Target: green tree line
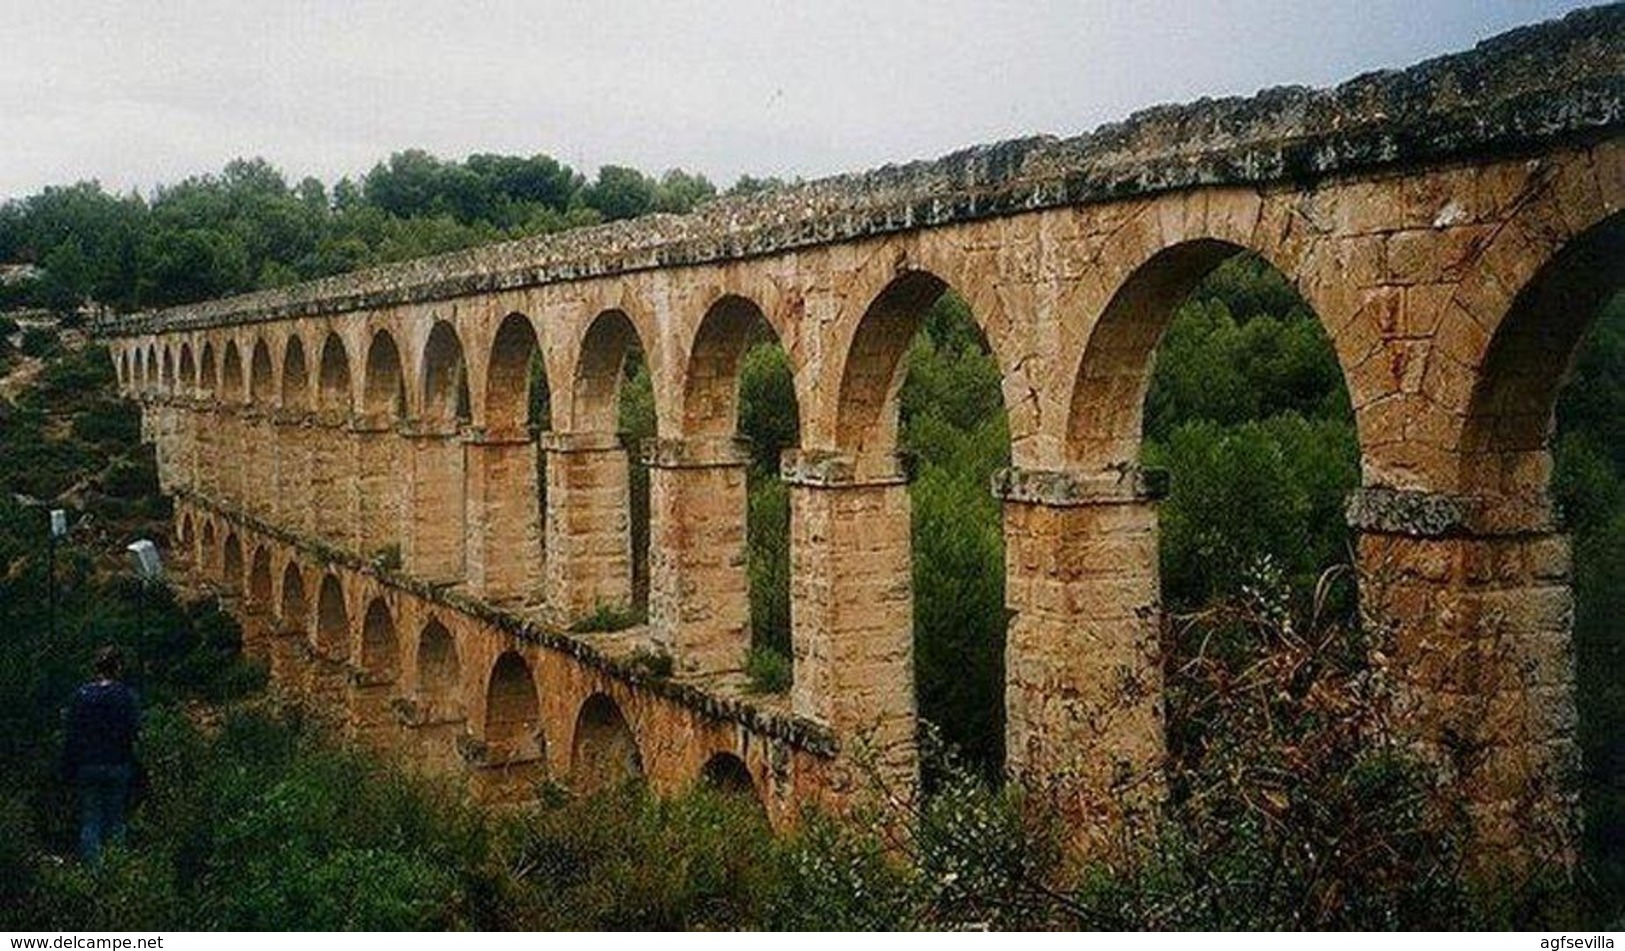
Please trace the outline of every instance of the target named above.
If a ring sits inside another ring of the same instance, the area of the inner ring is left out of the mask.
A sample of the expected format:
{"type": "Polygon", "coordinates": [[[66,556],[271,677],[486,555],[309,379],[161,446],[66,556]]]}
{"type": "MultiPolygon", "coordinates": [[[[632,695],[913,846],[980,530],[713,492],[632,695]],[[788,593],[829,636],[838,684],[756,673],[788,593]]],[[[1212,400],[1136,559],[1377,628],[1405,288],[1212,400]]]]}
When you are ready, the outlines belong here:
{"type": "MultiPolygon", "coordinates": [[[[264,159],[235,160],[218,173],[195,176],[144,194],[112,194],[95,181],[50,188],[0,205],[0,264],[32,264],[42,269],[41,279],[0,287],[0,308],[43,307],[67,314],[92,301],[120,312],[185,303],[350,271],[358,268],[513,238],[660,212],[685,213],[718,193],[705,176],[676,169],[654,177],[627,166],[605,165],[591,178],[548,156],[472,155],[462,160],[445,160],[418,149],[394,154],[357,179],[342,178],[330,187],[310,176],[294,183],[264,159]]],[[[774,182],[746,177],[734,186],[735,191],[755,191],[774,182]]]]}

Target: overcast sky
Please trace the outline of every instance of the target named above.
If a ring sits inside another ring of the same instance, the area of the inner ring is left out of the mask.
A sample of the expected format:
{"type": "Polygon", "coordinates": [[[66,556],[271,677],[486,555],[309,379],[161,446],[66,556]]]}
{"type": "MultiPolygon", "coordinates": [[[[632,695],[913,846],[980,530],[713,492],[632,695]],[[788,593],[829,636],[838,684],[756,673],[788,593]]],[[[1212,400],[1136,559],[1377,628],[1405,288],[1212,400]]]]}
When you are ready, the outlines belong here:
{"type": "Polygon", "coordinates": [[[0,4],[0,198],[28,194],[44,186],[95,177],[113,189],[149,188],[245,156],[264,156],[294,179],[359,174],[393,151],[416,146],[452,158],[480,151],[550,154],[589,173],[604,163],[630,164],[654,172],[680,165],[728,185],[742,173],[810,177],[944,153],[966,145],[1033,133],[1073,134],[1155,103],[1241,93],[1283,83],[1327,85],[1371,69],[1402,66],[1586,4],[1553,0],[1422,0],[1002,3],[985,0],[807,0],[677,4],[670,2],[300,2],[4,0],[0,4]]]}

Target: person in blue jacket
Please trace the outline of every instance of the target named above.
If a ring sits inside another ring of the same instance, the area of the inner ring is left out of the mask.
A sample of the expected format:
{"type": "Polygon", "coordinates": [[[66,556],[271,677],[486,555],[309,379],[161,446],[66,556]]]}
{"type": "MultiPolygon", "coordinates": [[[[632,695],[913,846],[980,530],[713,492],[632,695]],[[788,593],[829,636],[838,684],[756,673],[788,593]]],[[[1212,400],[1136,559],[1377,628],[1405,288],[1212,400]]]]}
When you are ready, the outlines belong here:
{"type": "Polygon", "coordinates": [[[81,809],[79,849],[82,861],[93,866],[99,862],[104,846],[124,842],[125,816],[136,765],[134,746],[140,726],[136,694],[122,682],[123,658],[117,647],[101,647],[93,660],[93,678],[76,689],[69,709],[63,760],[63,773],[77,788],[81,809]]]}

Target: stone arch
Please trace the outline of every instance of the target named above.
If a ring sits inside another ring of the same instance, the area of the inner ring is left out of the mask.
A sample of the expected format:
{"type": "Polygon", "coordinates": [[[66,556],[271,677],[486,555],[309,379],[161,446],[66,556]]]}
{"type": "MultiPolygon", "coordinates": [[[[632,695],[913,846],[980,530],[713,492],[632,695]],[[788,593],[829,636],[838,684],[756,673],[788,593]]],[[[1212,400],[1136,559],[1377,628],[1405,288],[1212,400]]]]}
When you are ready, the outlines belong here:
{"type": "Polygon", "coordinates": [[[296,560],[290,559],[283,570],[278,618],[286,630],[303,631],[309,622],[309,604],[305,589],[303,576],[296,560]]]}
{"type": "Polygon", "coordinates": [[[507,650],[497,658],[487,679],[484,730],[484,741],[503,759],[535,751],[525,749],[526,741],[536,741],[540,728],[540,707],[532,668],[517,651],[507,650]]]}
{"type": "Polygon", "coordinates": [[[132,384],[130,351],[124,348],[120,353],[118,368],[119,377],[121,385],[126,389],[130,388],[132,384]]]}
{"type": "MultiPolygon", "coordinates": [[[[617,428],[619,395],[628,356],[636,349],[647,355],[649,351],[630,317],[622,310],[607,310],[596,316],[583,336],[572,386],[571,426],[573,432],[614,433],[617,428]]],[[[652,375],[656,369],[654,362],[649,360],[649,369],[652,375]]],[[[661,391],[657,384],[654,389],[657,396],[661,391]]]]}
{"type": "MultiPolygon", "coordinates": [[[[494,336],[488,363],[482,416],[487,433],[496,436],[524,435],[532,423],[543,429],[552,428],[550,419],[531,420],[531,373],[533,365],[539,365],[540,343],[532,322],[524,314],[512,313],[503,319],[494,336]]],[[[545,388],[547,383],[545,366],[540,366],[540,385],[545,388]]]]}
{"type": "Polygon", "coordinates": [[[222,357],[220,390],[224,401],[236,403],[246,402],[248,394],[244,386],[244,373],[240,349],[235,340],[228,340],[224,346],[222,357]]]}
{"type": "Polygon", "coordinates": [[[178,367],[179,385],[189,394],[194,393],[199,384],[193,350],[190,341],[180,344],[178,367]]]}
{"type": "Polygon", "coordinates": [[[176,538],[177,544],[186,555],[190,556],[191,545],[194,540],[192,521],[190,512],[182,512],[177,522],[176,531],[176,538]]]}
{"type": "Polygon", "coordinates": [[[706,787],[726,794],[748,796],[754,800],[759,800],[755,782],[743,760],[732,752],[722,751],[712,755],[703,766],[700,775],[700,781],[706,787]]]}
{"type": "Polygon", "coordinates": [[[378,681],[393,682],[399,674],[400,654],[395,621],[384,598],[380,596],[371,601],[364,616],[361,645],[361,666],[368,675],[378,681]]]}
{"type": "Polygon", "coordinates": [[[946,282],[928,271],[914,270],[895,278],[874,299],[859,322],[846,355],[836,411],[835,448],[850,455],[859,476],[883,476],[896,472],[895,452],[898,434],[898,397],[906,372],[904,356],[930,307],[949,289],[946,282]]]}
{"type": "Polygon", "coordinates": [[[348,659],[350,634],[349,613],[343,586],[337,576],[327,572],[322,579],[318,595],[315,636],[314,643],[319,652],[335,662],[348,659]]]}
{"type": "Polygon", "coordinates": [[[643,779],[642,759],[635,737],[618,704],[605,693],[594,693],[583,703],[575,723],[571,762],[572,778],[577,787],[585,791],[600,791],[643,779]]]}
{"type": "Polygon", "coordinates": [[[273,580],[271,566],[271,551],[262,545],[255,550],[251,563],[248,580],[248,594],[251,604],[260,609],[269,609],[273,603],[273,580]]]}
{"type": "MultiPolygon", "coordinates": [[[[902,389],[908,372],[907,356],[934,309],[953,287],[939,272],[918,267],[894,273],[870,298],[851,298],[862,315],[850,327],[849,343],[835,354],[838,384],[822,394],[823,418],[823,434],[803,434],[804,449],[790,464],[794,572],[827,559],[829,581],[807,586],[798,575],[792,581],[793,646],[792,707],[848,730],[868,730],[888,782],[910,787],[919,780],[916,738],[920,714],[946,722],[958,709],[917,677],[916,665],[928,655],[914,637],[916,627],[929,618],[915,588],[913,524],[917,502],[898,454],[902,389]]],[[[1003,557],[995,557],[997,575],[987,588],[989,657],[1002,658],[1007,641],[1003,557]]],[[[997,365],[1003,365],[986,334],[991,315],[976,313],[969,295],[955,295],[967,308],[963,316],[975,334],[976,345],[997,365]]],[[[1003,680],[994,661],[979,680],[992,705],[1002,710],[1003,680]]],[[[1001,386],[989,410],[1009,419],[1008,391],[1001,386]]],[[[985,755],[996,761],[999,751],[991,747],[985,755]]]]}
{"type": "Polygon", "coordinates": [[[158,351],[155,344],[149,344],[146,355],[146,372],[145,385],[149,391],[156,391],[159,381],[160,372],[158,351]]]}
{"type": "Polygon", "coordinates": [[[289,335],[283,357],[280,393],[280,405],[284,410],[303,411],[310,409],[310,383],[303,343],[299,335],[289,335]]]}
{"type": "MultiPolygon", "coordinates": [[[[1061,405],[1065,410],[1059,472],[1015,472],[1001,484],[1010,580],[1007,597],[1012,614],[1007,669],[1007,768],[1017,776],[1072,776],[1071,805],[1108,796],[1142,809],[1132,795],[1121,796],[1079,751],[1113,750],[1125,775],[1150,775],[1186,742],[1182,731],[1167,730],[1167,722],[1185,723],[1177,709],[1169,714],[1164,688],[1164,657],[1187,658],[1195,650],[1182,627],[1164,626],[1166,600],[1174,596],[1158,508],[1168,482],[1141,471],[1147,404],[1161,344],[1182,306],[1216,268],[1239,256],[1255,257],[1261,269],[1285,279],[1299,305],[1308,311],[1345,395],[1351,391],[1347,366],[1337,355],[1323,315],[1274,256],[1252,252],[1246,243],[1200,232],[1195,237],[1156,247],[1148,254],[1123,255],[1122,280],[1105,286],[1108,295],[1082,326],[1081,347],[1062,369],[1061,405]],[[1114,709],[1112,717],[1071,717],[1052,699],[1061,694],[1072,709],[1114,709]],[[1099,673],[1099,656],[1118,658],[1111,678],[1099,673]],[[1118,690],[1125,681],[1137,684],[1132,696],[1118,690]]],[[[1193,598],[1236,594],[1229,589],[1191,593],[1193,598]]],[[[1352,590],[1339,586],[1336,601],[1342,601],[1352,590]]],[[[1350,466],[1346,489],[1357,485],[1350,466]]]]}
{"type": "Polygon", "coordinates": [[[320,355],[318,383],[318,407],[325,412],[348,413],[352,410],[351,371],[347,351],[342,337],[337,332],[329,332],[324,340],[320,355]]]}
{"type": "MultiPolygon", "coordinates": [[[[743,296],[729,294],[721,297],[708,308],[696,332],[684,375],[682,417],[684,438],[729,437],[735,435],[739,412],[741,360],[752,345],[769,340],[784,345],[780,335],[755,302],[743,296]]],[[[800,429],[800,400],[797,392],[797,422],[800,429]]]]}
{"type": "Polygon", "coordinates": [[[249,374],[249,398],[262,408],[268,408],[275,397],[276,383],[270,348],[266,340],[262,337],[256,339],[252,350],[249,374]]]}
{"type": "MultiPolygon", "coordinates": [[[[1507,529],[1540,529],[1549,523],[1552,509],[1549,493],[1556,402],[1582,341],[1608,301],[1625,287],[1625,212],[1618,212],[1575,237],[1544,262],[1517,292],[1490,341],[1475,378],[1463,425],[1456,490],[1482,504],[1480,519],[1507,529]]],[[[1453,367],[1454,372],[1469,373],[1466,367],[1453,367]]]]}
{"type": "Polygon", "coordinates": [[[212,341],[205,341],[202,346],[199,362],[198,381],[198,386],[201,393],[206,396],[214,397],[219,386],[218,371],[215,350],[212,341]]]}
{"type": "Polygon", "coordinates": [[[462,677],[460,656],[455,639],[449,630],[436,618],[430,616],[421,629],[416,655],[416,673],[414,692],[420,700],[434,707],[443,708],[454,706],[460,702],[462,677]]]}
{"type": "Polygon", "coordinates": [[[381,329],[374,333],[368,348],[363,387],[363,413],[389,419],[401,419],[407,412],[406,392],[399,348],[389,330],[381,329]]]}
{"type": "Polygon", "coordinates": [[[467,366],[463,346],[454,326],[449,321],[437,320],[432,327],[424,347],[421,360],[421,414],[426,421],[443,424],[470,421],[470,399],[467,366]]]}
{"type": "Polygon", "coordinates": [[[133,381],[132,388],[139,391],[146,389],[145,358],[143,353],[139,347],[134,351],[133,372],[133,381]]]}
{"type": "Polygon", "coordinates": [[[651,481],[658,485],[660,506],[652,515],[650,554],[650,621],[656,636],[670,645],[680,669],[707,672],[739,669],[753,646],[774,648],[789,656],[789,491],[778,485],[781,453],[800,447],[803,405],[797,397],[794,371],[779,335],[755,301],[738,294],[726,294],[713,301],[697,325],[681,375],[677,425],[682,438],[654,446],[649,458],[651,481]],[[772,389],[756,393],[752,408],[771,424],[762,445],[738,441],[747,422],[743,417],[747,354],[762,358],[753,382],[772,389]],[[771,371],[782,360],[782,376],[771,371]]]}
{"type": "Polygon", "coordinates": [[[244,560],[242,546],[236,532],[232,531],[227,534],[222,549],[222,582],[225,589],[231,593],[241,591],[244,581],[244,560]]]}
{"type": "Polygon", "coordinates": [[[162,360],[161,383],[165,392],[172,394],[176,392],[175,360],[172,348],[166,343],[162,353],[162,360]]]}
{"type": "Polygon", "coordinates": [[[1208,273],[1244,248],[1218,239],[1197,239],[1162,249],[1136,268],[1115,292],[1091,330],[1074,375],[1067,419],[1066,464],[1088,471],[1109,471],[1138,465],[1145,399],[1151,380],[1156,349],[1177,308],[1208,273]]]}

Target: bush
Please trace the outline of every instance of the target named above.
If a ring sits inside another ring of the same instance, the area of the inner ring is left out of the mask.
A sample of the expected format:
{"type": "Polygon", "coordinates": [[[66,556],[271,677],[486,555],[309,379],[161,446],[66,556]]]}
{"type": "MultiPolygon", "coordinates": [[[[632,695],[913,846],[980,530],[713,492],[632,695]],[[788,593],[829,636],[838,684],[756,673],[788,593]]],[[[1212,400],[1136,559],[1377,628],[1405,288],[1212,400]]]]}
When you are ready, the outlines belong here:
{"type": "Polygon", "coordinates": [[[37,325],[28,327],[23,331],[19,347],[21,353],[30,357],[42,358],[50,355],[55,351],[58,341],[58,335],[54,329],[37,325]]]}
{"type": "Polygon", "coordinates": [[[788,691],[793,681],[793,669],[790,656],[770,646],[756,645],[751,648],[747,656],[745,670],[752,692],[780,694],[788,691]]]}

